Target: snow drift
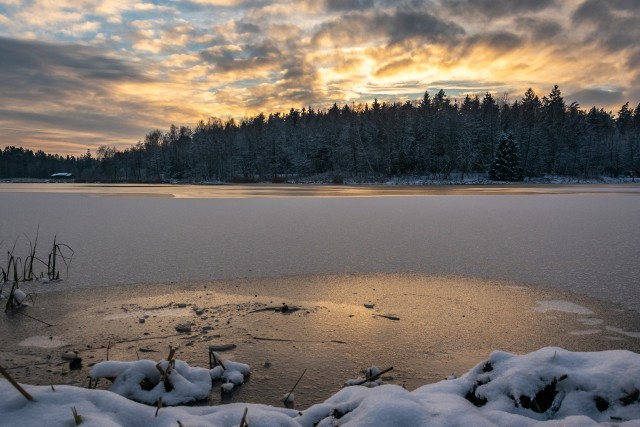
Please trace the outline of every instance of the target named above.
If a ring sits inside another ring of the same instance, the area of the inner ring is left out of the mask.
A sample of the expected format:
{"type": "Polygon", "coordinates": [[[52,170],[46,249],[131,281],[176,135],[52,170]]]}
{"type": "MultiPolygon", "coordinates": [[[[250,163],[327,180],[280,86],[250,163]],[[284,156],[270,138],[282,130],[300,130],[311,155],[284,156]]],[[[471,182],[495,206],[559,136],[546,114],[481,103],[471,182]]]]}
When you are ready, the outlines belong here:
{"type": "MultiPolygon", "coordinates": [[[[234,404],[205,407],[185,407],[161,408],[156,416],[156,408],[134,402],[112,392],[65,386],[25,386],[35,399],[34,403],[27,401],[5,381],[0,382],[0,425],[40,426],[45,419],[48,425],[73,425],[72,408],[91,426],[175,426],[179,423],[186,426],[238,426],[247,407],[247,423],[252,427],[283,426],[463,426],[586,426],[603,425],[640,426],[640,354],[621,350],[587,353],[578,353],[550,347],[525,355],[515,355],[498,351],[461,377],[423,386],[411,392],[393,384],[372,388],[361,386],[346,387],[325,401],[301,411],[256,404],[234,404]]],[[[184,378],[200,378],[200,369],[176,363],[176,371],[181,371],[184,378]]],[[[130,375],[140,375],[147,367],[144,363],[127,366],[130,375]]],[[[111,363],[102,367],[112,374],[124,367],[111,363]]]]}

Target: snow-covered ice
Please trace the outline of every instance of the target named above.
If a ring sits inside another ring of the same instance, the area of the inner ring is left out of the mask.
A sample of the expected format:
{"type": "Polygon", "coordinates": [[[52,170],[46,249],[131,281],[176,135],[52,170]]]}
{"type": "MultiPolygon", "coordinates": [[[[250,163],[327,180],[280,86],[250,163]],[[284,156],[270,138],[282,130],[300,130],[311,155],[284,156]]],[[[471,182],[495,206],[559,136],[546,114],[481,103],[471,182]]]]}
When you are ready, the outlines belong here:
{"type": "MultiPolygon", "coordinates": [[[[571,352],[557,347],[547,347],[525,355],[517,355],[496,351],[460,378],[445,380],[410,391],[400,386],[388,384],[373,388],[358,386],[345,387],[325,401],[303,410],[295,410],[255,404],[237,403],[217,406],[161,408],[156,415],[156,408],[133,402],[113,392],[67,386],[24,386],[35,399],[29,402],[6,381],[0,381],[0,425],[41,426],[44,420],[51,426],[73,425],[72,407],[89,426],[174,426],[180,424],[187,426],[239,426],[245,407],[250,427],[291,426],[317,427],[337,426],[539,426],[640,426],[640,354],[622,350],[585,353],[571,352]]],[[[140,378],[156,370],[154,365],[141,361],[123,365],[112,362],[100,366],[101,374],[121,374],[126,370],[140,378]]],[[[206,378],[205,369],[189,367],[176,363],[176,371],[181,370],[186,379],[192,374],[206,378]]]]}

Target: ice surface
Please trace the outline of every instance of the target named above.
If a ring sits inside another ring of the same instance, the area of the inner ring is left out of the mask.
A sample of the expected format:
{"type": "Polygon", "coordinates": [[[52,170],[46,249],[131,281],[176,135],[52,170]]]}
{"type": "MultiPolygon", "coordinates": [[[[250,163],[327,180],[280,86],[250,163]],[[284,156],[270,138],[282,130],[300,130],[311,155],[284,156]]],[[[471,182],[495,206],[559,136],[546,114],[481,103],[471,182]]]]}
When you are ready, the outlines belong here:
{"type": "MultiPolygon", "coordinates": [[[[459,186],[438,188],[437,195],[413,195],[403,188],[401,197],[358,197],[358,188],[338,187],[347,196],[333,197],[333,187],[312,187],[317,197],[287,197],[296,192],[288,187],[260,186],[261,196],[232,199],[206,196],[207,187],[175,187],[185,198],[145,197],[151,195],[166,195],[166,190],[149,187],[119,190],[118,197],[105,197],[117,191],[108,186],[77,186],[59,193],[44,193],[36,191],[55,191],[55,186],[34,185],[28,193],[0,191],[0,241],[11,242],[22,233],[31,234],[40,225],[40,242],[49,242],[55,234],[76,251],[68,281],[40,286],[44,290],[124,283],[144,283],[329,273],[413,272],[498,278],[543,285],[591,296],[640,310],[640,288],[636,285],[640,272],[640,228],[637,223],[639,200],[636,186],[620,187],[596,186],[536,187],[523,194],[520,188],[481,187],[462,196],[455,191],[459,186]]],[[[380,194],[394,194],[394,187],[384,187],[380,194]]],[[[230,195],[243,188],[229,186],[230,195]]]]}
{"type": "Polygon", "coordinates": [[[51,348],[56,348],[65,346],[66,342],[62,341],[61,336],[32,336],[21,341],[18,345],[28,347],[51,348]]]}

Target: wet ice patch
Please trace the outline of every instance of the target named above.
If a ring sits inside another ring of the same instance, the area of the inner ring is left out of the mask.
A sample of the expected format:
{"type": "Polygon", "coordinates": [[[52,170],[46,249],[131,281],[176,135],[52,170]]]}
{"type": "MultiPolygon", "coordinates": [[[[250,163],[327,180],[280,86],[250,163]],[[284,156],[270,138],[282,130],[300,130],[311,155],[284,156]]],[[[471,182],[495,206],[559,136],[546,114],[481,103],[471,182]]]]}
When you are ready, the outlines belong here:
{"type": "Polygon", "coordinates": [[[590,315],[594,314],[591,310],[587,308],[571,302],[562,300],[548,300],[544,301],[537,301],[538,306],[534,307],[534,311],[545,313],[551,311],[558,311],[568,313],[580,314],[585,315],[590,315]]]}
{"type": "Polygon", "coordinates": [[[610,326],[606,326],[605,329],[609,331],[617,333],[628,337],[635,338],[640,338],[640,332],[638,332],[626,331],[620,328],[610,326]]]}
{"type": "Polygon", "coordinates": [[[578,330],[570,331],[569,334],[572,335],[580,336],[585,335],[591,335],[600,333],[602,331],[599,329],[588,329],[586,330],[578,330]]]}
{"type": "Polygon", "coordinates": [[[61,347],[67,345],[67,343],[61,340],[60,336],[32,336],[22,341],[17,345],[22,346],[32,347],[49,348],[56,348],[61,347]]]}
{"type": "Polygon", "coordinates": [[[603,324],[604,320],[603,319],[595,318],[581,318],[577,320],[579,321],[577,322],[590,326],[595,326],[603,324]]]}

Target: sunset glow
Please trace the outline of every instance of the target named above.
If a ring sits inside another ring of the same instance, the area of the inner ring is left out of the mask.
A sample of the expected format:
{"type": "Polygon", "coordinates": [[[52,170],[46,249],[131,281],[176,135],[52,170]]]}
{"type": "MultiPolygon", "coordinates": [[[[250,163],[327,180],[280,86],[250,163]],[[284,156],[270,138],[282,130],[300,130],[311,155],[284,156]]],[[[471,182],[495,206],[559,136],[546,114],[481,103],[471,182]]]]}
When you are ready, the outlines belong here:
{"type": "Polygon", "coordinates": [[[521,98],[530,86],[542,97],[557,83],[565,99],[587,109],[594,105],[616,112],[627,100],[634,106],[640,102],[640,4],[634,0],[601,1],[597,0],[294,0],[290,1],[248,0],[133,1],[125,0],[0,0],[0,148],[12,145],[55,153],[77,155],[104,144],[124,148],[134,144],[155,128],[166,130],[172,123],[191,126],[212,116],[224,120],[311,106],[318,110],[342,104],[413,100],[442,89],[455,100],[465,95],[490,93],[513,100],[521,98]]]}

